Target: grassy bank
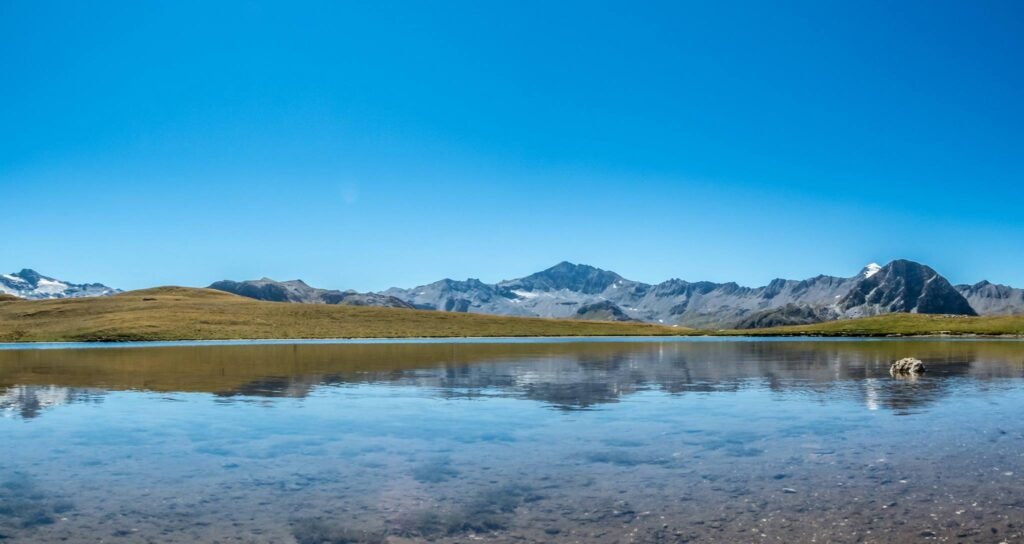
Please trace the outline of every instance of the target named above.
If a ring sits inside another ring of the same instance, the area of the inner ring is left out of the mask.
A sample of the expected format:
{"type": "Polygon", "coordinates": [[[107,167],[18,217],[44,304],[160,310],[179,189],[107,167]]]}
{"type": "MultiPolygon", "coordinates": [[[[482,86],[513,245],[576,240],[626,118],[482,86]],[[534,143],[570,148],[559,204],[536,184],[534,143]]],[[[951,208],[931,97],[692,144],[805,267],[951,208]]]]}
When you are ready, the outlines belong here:
{"type": "Polygon", "coordinates": [[[851,336],[868,337],[903,336],[937,336],[941,335],[960,336],[1024,336],[1024,316],[976,317],[912,314],[904,313],[857,319],[836,321],[811,325],[782,327],[737,331],[719,331],[718,334],[736,334],[752,336],[815,336],[838,337],[851,336]]]}
{"type": "Polygon", "coordinates": [[[298,338],[345,338],[547,336],[681,335],[694,332],[687,329],[637,323],[619,323],[509,317],[385,308],[262,302],[214,290],[176,287],[162,287],[124,293],[115,296],[37,301],[0,301],[0,342],[173,340],[298,338]]]}
{"type": "Polygon", "coordinates": [[[735,331],[726,330],[708,331],[639,323],[623,323],[511,317],[385,308],[262,302],[214,290],[176,287],[164,287],[124,293],[116,296],[40,301],[0,298],[0,342],[169,340],[347,338],[548,336],[652,336],[697,335],[865,337],[904,336],[1024,336],[1024,316],[998,317],[966,317],[908,314],[897,314],[811,325],[735,331]]]}

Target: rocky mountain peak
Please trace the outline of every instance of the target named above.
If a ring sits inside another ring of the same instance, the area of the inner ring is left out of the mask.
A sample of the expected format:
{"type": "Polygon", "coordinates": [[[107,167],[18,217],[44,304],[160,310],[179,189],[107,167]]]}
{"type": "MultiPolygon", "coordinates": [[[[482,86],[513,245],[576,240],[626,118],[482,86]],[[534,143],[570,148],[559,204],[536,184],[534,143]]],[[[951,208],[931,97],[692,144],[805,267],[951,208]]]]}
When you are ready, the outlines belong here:
{"type": "Polygon", "coordinates": [[[587,265],[580,265],[564,261],[552,267],[517,280],[502,282],[499,286],[514,290],[533,291],[551,291],[568,290],[591,295],[601,293],[617,282],[623,281],[622,277],[613,272],[587,265]]]}
{"type": "Polygon", "coordinates": [[[865,275],[837,304],[839,311],[849,317],[896,312],[940,314],[977,315],[966,299],[943,277],[929,267],[912,261],[900,259],[893,261],[869,275],[865,275]]]}
{"type": "Polygon", "coordinates": [[[25,281],[34,286],[38,284],[41,279],[53,279],[51,278],[47,278],[43,276],[34,270],[25,268],[13,275],[25,281]]]}

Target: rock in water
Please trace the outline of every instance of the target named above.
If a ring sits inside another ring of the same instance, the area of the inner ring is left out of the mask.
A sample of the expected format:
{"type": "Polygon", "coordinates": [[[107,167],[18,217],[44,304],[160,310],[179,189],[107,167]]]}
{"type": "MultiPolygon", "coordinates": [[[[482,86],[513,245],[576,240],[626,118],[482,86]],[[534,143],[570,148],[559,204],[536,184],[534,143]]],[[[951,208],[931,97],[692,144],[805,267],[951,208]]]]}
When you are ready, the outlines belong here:
{"type": "Polygon", "coordinates": [[[926,369],[922,361],[915,358],[903,358],[893,363],[890,368],[890,374],[894,376],[897,375],[911,375],[923,373],[927,370],[926,369]]]}

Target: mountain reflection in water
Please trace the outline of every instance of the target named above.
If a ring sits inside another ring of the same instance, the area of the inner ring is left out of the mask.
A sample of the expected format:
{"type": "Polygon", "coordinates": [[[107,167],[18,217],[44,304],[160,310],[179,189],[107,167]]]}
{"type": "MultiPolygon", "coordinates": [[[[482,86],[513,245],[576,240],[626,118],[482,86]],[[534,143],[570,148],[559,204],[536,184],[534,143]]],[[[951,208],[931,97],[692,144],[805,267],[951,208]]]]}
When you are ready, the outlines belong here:
{"type": "Polygon", "coordinates": [[[374,384],[428,389],[440,399],[498,396],[535,401],[565,411],[592,409],[641,391],[655,390],[673,394],[734,392],[751,388],[763,388],[782,395],[811,395],[821,400],[858,398],[870,409],[889,409],[901,413],[925,407],[953,387],[968,384],[981,388],[999,388],[1002,380],[1024,376],[1024,345],[1013,341],[913,341],[817,341],[616,343],[255,345],[66,350],[0,350],[0,413],[25,418],[37,417],[46,409],[66,403],[100,402],[105,391],[209,392],[224,400],[253,397],[302,398],[321,387],[374,384]],[[924,360],[930,372],[921,377],[898,380],[888,376],[889,363],[906,355],[924,360]]]}

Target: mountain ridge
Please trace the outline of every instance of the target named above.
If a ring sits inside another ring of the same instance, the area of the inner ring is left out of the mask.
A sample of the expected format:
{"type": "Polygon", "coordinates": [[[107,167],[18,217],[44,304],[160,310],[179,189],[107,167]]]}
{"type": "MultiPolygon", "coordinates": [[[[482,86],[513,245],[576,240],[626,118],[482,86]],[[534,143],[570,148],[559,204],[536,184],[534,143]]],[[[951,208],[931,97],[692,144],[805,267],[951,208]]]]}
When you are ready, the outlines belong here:
{"type": "MultiPolygon", "coordinates": [[[[588,313],[587,308],[594,307],[606,312],[620,309],[622,318],[693,327],[719,327],[792,325],[897,312],[972,315],[978,314],[961,292],[931,268],[915,262],[899,259],[882,266],[872,262],[852,277],[821,275],[802,280],[776,279],[761,287],[746,287],[733,282],[720,283],[704,281],[691,282],[675,278],[654,285],[627,279],[612,271],[563,261],[550,268],[522,278],[488,284],[476,279],[463,281],[447,279],[408,289],[394,287],[380,292],[404,300],[421,309],[523,316],[574,318],[588,313]]],[[[1008,312],[1017,307],[1024,313],[1024,300],[1019,303],[992,303],[1008,312]]],[[[999,297],[1005,291],[997,291],[992,297],[999,297]]]]}
{"type": "Polygon", "coordinates": [[[300,279],[284,281],[277,281],[264,277],[258,280],[247,280],[238,282],[230,280],[223,280],[212,283],[208,288],[262,301],[277,302],[363,306],[402,308],[412,308],[412,306],[400,299],[376,293],[361,293],[351,290],[345,291],[321,289],[310,286],[300,279]]]}
{"type": "Polygon", "coordinates": [[[959,285],[953,286],[969,303],[980,315],[1019,315],[1024,314],[1024,289],[1011,287],[1006,285],[996,284],[984,280],[972,285],[959,285]]]}
{"type": "Polygon", "coordinates": [[[26,268],[10,274],[0,274],[0,293],[30,300],[65,298],[76,298],[94,296],[106,296],[120,293],[120,290],[98,283],[77,284],[60,280],[43,275],[32,269],[26,268]]]}
{"type": "MultiPolygon", "coordinates": [[[[883,266],[872,262],[850,278],[823,274],[801,280],[775,278],[763,286],[751,287],[732,282],[690,281],[674,278],[653,285],[628,279],[615,272],[588,265],[563,261],[540,272],[491,284],[475,278],[456,280],[449,278],[407,289],[394,287],[380,292],[363,293],[313,287],[300,279],[279,282],[269,278],[241,281],[223,280],[210,284],[210,288],[259,300],[278,302],[407,308],[510,316],[647,322],[701,328],[757,328],[799,325],[901,312],[910,313],[999,316],[1024,315],[1024,289],[982,281],[972,284],[952,285],[932,267],[899,258],[883,266]]],[[[0,275],[0,295],[31,299],[68,298],[112,295],[121,291],[98,283],[75,284],[45,276],[30,268],[16,273],[0,275]]]]}

